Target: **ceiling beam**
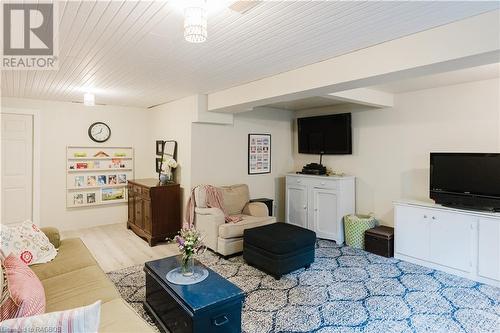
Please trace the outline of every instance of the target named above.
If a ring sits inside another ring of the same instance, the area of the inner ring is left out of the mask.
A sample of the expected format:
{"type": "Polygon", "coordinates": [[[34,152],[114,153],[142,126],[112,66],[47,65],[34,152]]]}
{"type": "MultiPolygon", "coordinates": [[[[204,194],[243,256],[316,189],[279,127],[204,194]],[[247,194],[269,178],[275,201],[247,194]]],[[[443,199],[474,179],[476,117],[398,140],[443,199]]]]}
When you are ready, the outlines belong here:
{"type": "Polygon", "coordinates": [[[380,108],[393,107],[394,103],[394,95],[390,93],[385,92],[373,89],[365,88],[359,88],[355,89],[347,90],[328,94],[324,96],[324,97],[351,103],[361,104],[362,105],[380,108]]]}
{"type": "Polygon", "coordinates": [[[237,113],[262,105],[313,96],[317,96],[409,78],[482,65],[500,61],[500,32],[498,28],[500,21],[500,10],[483,14],[363,49],[256,81],[208,94],[208,111],[237,113]]]}

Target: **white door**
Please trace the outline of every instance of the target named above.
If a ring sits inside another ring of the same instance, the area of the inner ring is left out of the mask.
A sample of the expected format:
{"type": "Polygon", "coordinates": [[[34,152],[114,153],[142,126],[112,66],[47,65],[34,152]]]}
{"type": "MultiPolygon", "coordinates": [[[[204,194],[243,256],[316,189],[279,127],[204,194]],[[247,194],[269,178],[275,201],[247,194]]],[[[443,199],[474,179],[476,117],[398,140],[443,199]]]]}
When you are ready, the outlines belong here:
{"type": "Polygon", "coordinates": [[[1,140],[2,146],[1,155],[1,206],[1,223],[6,224],[10,224],[22,222],[26,220],[33,220],[33,115],[9,114],[5,113],[1,115],[1,140]]]}
{"type": "Polygon", "coordinates": [[[288,185],[286,189],[286,219],[287,223],[294,224],[301,227],[307,228],[307,187],[303,185],[288,185]]]}
{"type": "Polygon", "coordinates": [[[423,209],[403,206],[396,206],[395,233],[395,243],[396,252],[408,256],[424,260],[428,260],[430,254],[429,247],[429,212],[423,209]]]}
{"type": "Polygon", "coordinates": [[[335,190],[316,188],[312,188],[313,206],[313,226],[318,238],[321,238],[333,240],[338,240],[338,229],[339,225],[342,226],[341,221],[338,221],[338,196],[335,190]]]}
{"type": "Polygon", "coordinates": [[[479,235],[478,240],[478,275],[484,277],[500,281],[500,221],[496,219],[481,218],[479,221],[478,230],[479,235]]]}
{"type": "Polygon", "coordinates": [[[472,269],[472,245],[476,218],[468,215],[462,215],[454,213],[438,212],[431,212],[430,217],[430,260],[435,263],[452,268],[461,270],[469,273],[472,269]]]}

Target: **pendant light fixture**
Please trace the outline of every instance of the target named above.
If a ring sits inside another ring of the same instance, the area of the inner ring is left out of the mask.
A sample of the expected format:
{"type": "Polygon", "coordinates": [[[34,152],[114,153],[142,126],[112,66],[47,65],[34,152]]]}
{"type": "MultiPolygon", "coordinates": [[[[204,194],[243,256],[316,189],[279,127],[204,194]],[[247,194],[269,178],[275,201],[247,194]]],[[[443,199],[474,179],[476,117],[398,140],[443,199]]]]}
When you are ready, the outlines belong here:
{"type": "Polygon", "coordinates": [[[184,9],[184,34],[185,40],[191,43],[201,43],[206,41],[207,37],[207,5],[206,0],[186,0],[187,3],[184,9]]]}

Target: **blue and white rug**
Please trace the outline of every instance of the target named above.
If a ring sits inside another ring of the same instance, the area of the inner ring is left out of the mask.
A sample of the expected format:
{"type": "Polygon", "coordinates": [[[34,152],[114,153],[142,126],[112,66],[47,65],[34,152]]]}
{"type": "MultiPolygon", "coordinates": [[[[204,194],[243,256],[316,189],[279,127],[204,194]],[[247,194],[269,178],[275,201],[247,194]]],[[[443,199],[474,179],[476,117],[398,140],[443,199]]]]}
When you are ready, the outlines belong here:
{"type": "MultiPolygon", "coordinates": [[[[378,332],[392,333],[401,332],[440,332],[444,333],[467,332],[500,332],[500,289],[395,259],[389,259],[348,247],[338,247],[334,242],[318,240],[315,263],[307,270],[301,269],[277,280],[245,264],[241,256],[225,260],[210,252],[205,253],[200,261],[237,285],[247,293],[242,316],[243,333],[289,332],[345,333],[378,332]]],[[[142,310],[144,295],[142,266],[136,266],[109,274],[125,299],[148,319],[142,310]]]]}

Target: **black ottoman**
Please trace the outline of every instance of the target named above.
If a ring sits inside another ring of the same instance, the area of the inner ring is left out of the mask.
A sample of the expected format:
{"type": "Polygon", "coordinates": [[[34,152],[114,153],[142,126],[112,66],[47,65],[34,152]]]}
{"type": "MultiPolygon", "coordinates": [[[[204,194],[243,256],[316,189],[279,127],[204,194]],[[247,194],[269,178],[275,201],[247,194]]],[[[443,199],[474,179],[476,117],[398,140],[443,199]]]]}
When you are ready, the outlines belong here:
{"type": "Polygon", "coordinates": [[[278,279],[283,275],[293,271],[302,267],[308,268],[314,261],[316,236],[315,232],[287,223],[275,223],[267,225],[244,230],[243,259],[249,264],[273,276],[278,279]]]}

